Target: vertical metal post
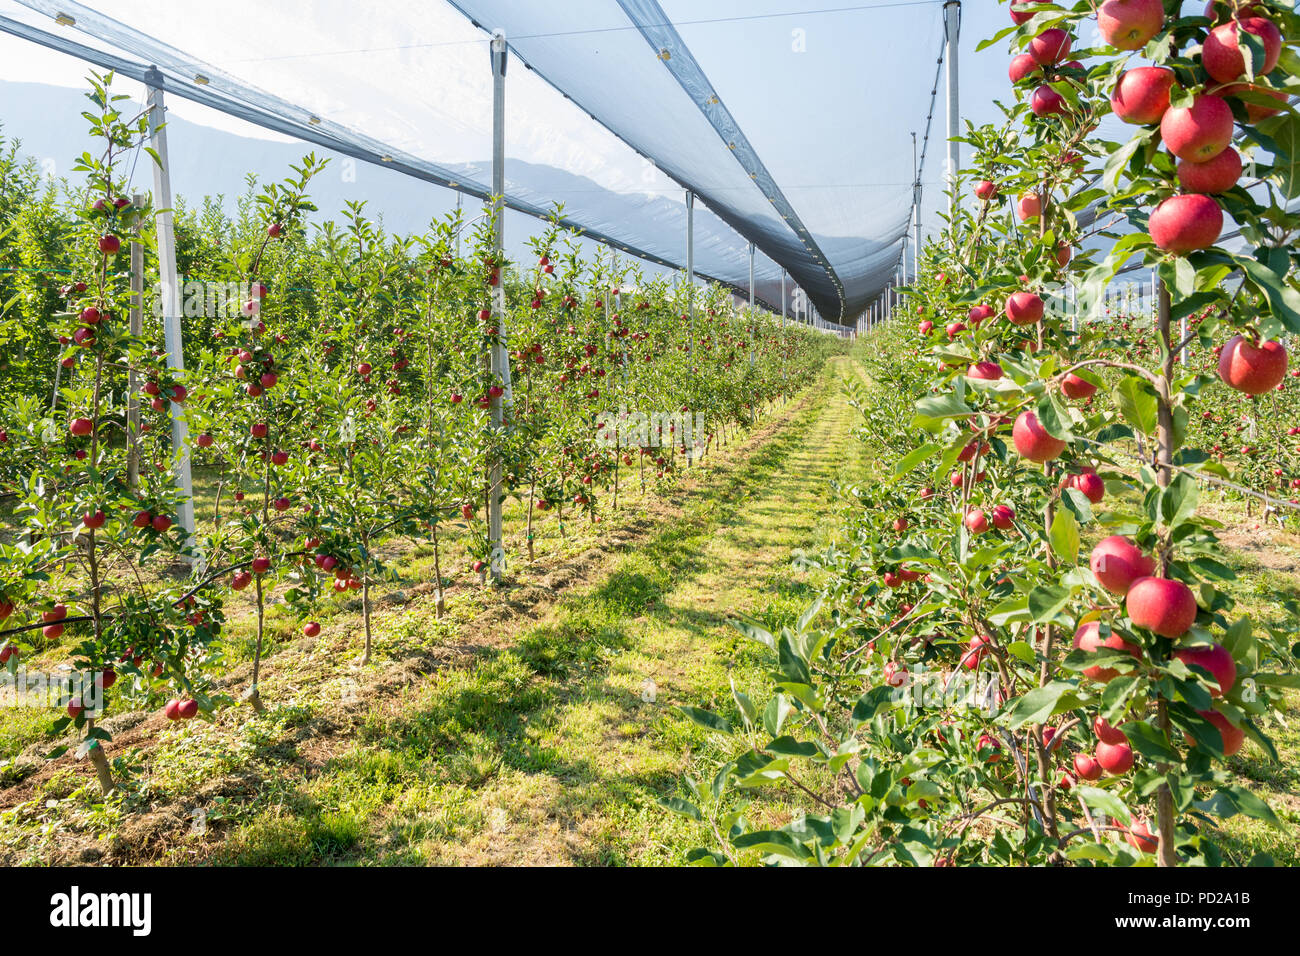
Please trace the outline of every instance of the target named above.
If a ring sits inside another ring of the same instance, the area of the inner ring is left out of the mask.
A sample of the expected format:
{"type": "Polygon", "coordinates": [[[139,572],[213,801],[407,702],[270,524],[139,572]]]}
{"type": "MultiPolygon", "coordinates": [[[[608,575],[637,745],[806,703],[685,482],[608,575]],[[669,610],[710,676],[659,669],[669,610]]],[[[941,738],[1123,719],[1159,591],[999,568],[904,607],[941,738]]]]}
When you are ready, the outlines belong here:
{"type": "MultiPolygon", "coordinates": [[[[137,488],[139,473],[139,449],[140,423],[139,393],[140,385],[138,374],[133,363],[128,372],[127,413],[127,487],[133,491],[137,488]]],[[[139,239],[140,226],[138,222],[134,229],[130,247],[130,278],[131,294],[128,331],[132,337],[140,337],[143,331],[144,248],[139,239]]],[[[133,195],[133,206],[137,208],[144,206],[144,197],[138,193],[133,195]]]]}
{"type": "Polygon", "coordinates": [[[749,308],[750,342],[749,357],[751,368],[755,362],[755,345],[753,340],[756,336],[754,272],[755,262],[755,245],[751,242],[749,246],[749,308]]]}
{"type": "Polygon", "coordinates": [[[786,271],[782,268],[781,277],[781,313],[782,327],[784,330],[786,323],[786,313],[787,309],[786,302],[786,271]]]}
{"type": "Polygon", "coordinates": [[[463,209],[463,193],[457,189],[457,200],[456,207],[458,215],[457,218],[457,225],[455,235],[455,256],[459,260],[460,252],[460,234],[463,223],[461,216],[463,209]]]}
{"type": "MultiPolygon", "coordinates": [[[[164,329],[164,343],[169,367],[180,372],[184,368],[179,279],[177,267],[169,160],[162,75],[151,69],[146,75],[148,98],[148,122],[151,145],[159,160],[153,164],[153,183],[156,231],[156,244],[161,283],[160,296],[164,329]]],[[[179,406],[169,401],[174,474],[181,497],[177,524],[182,527],[193,546],[195,526],[189,442],[187,428],[179,406]]]]}
{"type": "MultiPolygon", "coordinates": [[[[499,379],[504,394],[491,400],[490,411],[494,429],[501,430],[504,422],[503,408],[509,401],[510,377],[507,348],[505,281],[504,271],[501,267],[504,258],[505,124],[505,80],[508,52],[504,30],[493,30],[490,46],[490,55],[493,77],[492,227],[493,233],[494,265],[498,272],[498,280],[492,290],[492,314],[497,333],[490,348],[490,371],[495,384],[499,379]]],[[[488,516],[491,551],[490,572],[493,582],[500,582],[503,573],[504,555],[502,544],[502,461],[495,453],[490,464],[488,516]]]]}
{"type": "Polygon", "coordinates": [[[693,373],[695,358],[694,348],[695,344],[694,333],[694,300],[693,296],[694,274],[694,218],[693,214],[695,195],[692,190],[686,190],[687,221],[687,283],[688,315],[690,339],[690,351],[689,355],[690,367],[693,373]]]}
{"type": "Polygon", "coordinates": [[[922,191],[919,176],[916,133],[912,132],[914,165],[912,214],[913,235],[913,275],[914,281],[919,275],[919,253],[921,248],[920,229],[920,206],[922,191]]]}
{"type": "Polygon", "coordinates": [[[944,6],[945,46],[945,65],[947,85],[947,127],[948,149],[947,165],[948,185],[951,193],[950,214],[955,217],[958,205],[956,182],[960,164],[960,146],[956,139],[960,134],[960,122],[958,68],[958,54],[961,13],[961,3],[957,0],[947,0],[944,6]]]}

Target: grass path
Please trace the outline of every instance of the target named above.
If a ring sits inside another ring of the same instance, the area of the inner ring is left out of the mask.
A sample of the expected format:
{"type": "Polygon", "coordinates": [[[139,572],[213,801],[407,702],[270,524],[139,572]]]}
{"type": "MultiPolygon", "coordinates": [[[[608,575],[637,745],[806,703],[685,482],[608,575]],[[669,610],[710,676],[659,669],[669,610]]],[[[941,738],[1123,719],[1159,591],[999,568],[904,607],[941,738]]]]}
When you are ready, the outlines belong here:
{"type": "Polygon", "coordinates": [[[790,619],[804,608],[808,586],[788,569],[792,550],[822,546],[837,523],[830,481],[861,474],[863,450],[850,434],[855,419],[835,376],[861,373],[848,359],[835,361],[817,397],[740,465],[723,466],[676,519],[618,558],[602,583],[566,598],[514,640],[482,651],[466,666],[450,667],[412,693],[397,711],[375,709],[352,747],[227,841],[224,857],[242,862],[301,862],[615,864],[680,862],[699,837],[687,822],[657,807],[658,797],[675,792],[700,737],[671,707],[726,696],[731,677],[744,685],[762,680],[758,661],[727,622],[729,613],[790,619]]]}

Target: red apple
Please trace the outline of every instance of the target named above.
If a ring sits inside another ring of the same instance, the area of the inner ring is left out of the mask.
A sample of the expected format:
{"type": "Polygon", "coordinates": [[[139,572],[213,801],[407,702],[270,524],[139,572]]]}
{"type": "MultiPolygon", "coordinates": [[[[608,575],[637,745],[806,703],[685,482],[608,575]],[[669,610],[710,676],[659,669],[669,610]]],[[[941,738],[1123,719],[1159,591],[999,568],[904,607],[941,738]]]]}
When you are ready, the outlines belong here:
{"type": "Polygon", "coordinates": [[[280,236],[282,232],[282,227],[280,223],[273,223],[268,227],[267,232],[268,236],[272,238],[276,238],[280,236]]]}
{"type": "Polygon", "coordinates": [[[1039,71],[1040,67],[1028,53],[1021,53],[1012,58],[1008,71],[1009,78],[1014,85],[1039,71]]]}
{"type": "Polygon", "coordinates": [[[1099,31],[1109,45],[1120,50],[1138,50],[1159,32],[1164,23],[1165,13],[1162,0],[1108,0],[1097,10],[1099,31]]]}
{"type": "Polygon", "coordinates": [[[167,531],[172,525],[172,521],[168,516],[162,515],[155,515],[151,521],[151,525],[155,531],[162,533],[167,531]]]}
{"type": "Polygon", "coordinates": [[[1067,442],[1051,435],[1041,424],[1033,412],[1024,410],[1016,420],[1012,431],[1013,443],[1017,452],[1023,457],[1031,461],[1042,463],[1058,457],[1065,449],[1067,442]]]}
{"type": "Polygon", "coordinates": [[[1042,84],[1035,88],[1030,98],[1030,107],[1035,116],[1041,117],[1064,114],[1068,108],[1064,97],[1049,85],[1042,84]]]}
{"type": "Polygon", "coordinates": [[[1068,373],[1062,381],[1061,386],[1062,393],[1067,397],[1075,400],[1086,399],[1092,396],[1097,390],[1097,386],[1091,382],[1073,373],[1068,373]]]}
{"type": "Polygon", "coordinates": [[[208,433],[201,433],[196,440],[196,445],[201,448],[207,448],[212,446],[214,442],[214,439],[212,435],[208,433]]]}
{"type": "Polygon", "coordinates": [[[1144,853],[1153,853],[1157,851],[1159,844],[1157,835],[1152,833],[1146,820],[1138,819],[1129,827],[1125,837],[1126,841],[1137,850],[1144,853]]]}
{"type": "Polygon", "coordinates": [[[1022,9],[1033,5],[1046,0],[1011,0],[1010,7],[1010,15],[1013,22],[1018,25],[1025,23],[1033,17],[1036,12],[1032,9],[1022,9]]]}
{"type": "Polygon", "coordinates": [[[1145,576],[1133,583],[1126,596],[1126,609],[1133,624],[1164,637],[1175,638],[1182,636],[1194,623],[1198,609],[1194,594],[1187,585],[1178,580],[1145,576]]]}
{"type": "Polygon", "coordinates": [[[1008,319],[1014,324],[1023,326],[1032,325],[1040,321],[1044,314],[1044,301],[1034,293],[1026,291],[1020,291],[1012,294],[1006,302],[1005,313],[1008,319]]]}
{"type": "Polygon", "coordinates": [[[972,379],[994,381],[1001,379],[1004,375],[1003,370],[998,363],[990,361],[982,361],[973,365],[968,369],[967,376],[972,379]]]}
{"type": "Polygon", "coordinates": [[[92,420],[88,418],[74,418],[69,425],[69,430],[72,435],[78,437],[82,437],[89,436],[94,430],[94,424],[92,420]]]}
{"type": "Polygon", "coordinates": [[[1028,221],[1039,217],[1042,213],[1042,200],[1039,193],[1030,191],[1019,196],[1017,202],[1017,212],[1021,221],[1028,221]]]}
{"type": "Polygon", "coordinates": [[[933,322],[929,320],[923,320],[918,326],[918,331],[923,335],[928,335],[934,328],[933,322]]]}
{"type": "Polygon", "coordinates": [[[1235,682],[1237,670],[1235,662],[1231,654],[1218,643],[1207,645],[1176,649],[1173,656],[1186,665],[1199,667],[1211,674],[1215,688],[1211,692],[1213,696],[1221,696],[1231,689],[1235,682]]]}
{"type": "Polygon", "coordinates": [[[1103,770],[1100,764],[1090,755],[1082,753],[1075,755],[1073,759],[1073,767],[1079,778],[1089,781],[1097,781],[1103,774],[1103,770]]]}
{"type": "Polygon", "coordinates": [[[1219,375],[1224,382],[1234,389],[1253,395],[1264,394],[1278,385],[1285,377],[1288,360],[1287,350],[1277,341],[1264,341],[1257,347],[1240,334],[1227,341],[1219,355],[1219,375]]]}
{"type": "Polygon", "coordinates": [[[1155,564],[1154,559],[1146,555],[1126,536],[1114,535],[1103,540],[1096,545],[1091,553],[1090,566],[1102,587],[1111,592],[1120,595],[1126,594],[1136,580],[1150,576],[1154,571],[1155,564]]]}
{"type": "Polygon", "coordinates": [[[1149,217],[1148,229],[1154,243],[1164,251],[1180,255],[1210,247],[1218,240],[1223,227],[1223,213],[1217,202],[1201,192],[1170,196],[1158,204],[1149,217]]]}
{"type": "Polygon", "coordinates": [[[1161,137],[1168,150],[1179,158],[1195,162],[1206,162],[1227,148],[1232,139],[1234,120],[1231,109],[1222,97],[1208,94],[1197,94],[1190,107],[1170,107],[1160,120],[1161,137]]]}
{"type": "Polygon", "coordinates": [[[1105,496],[1105,488],[1104,481],[1094,472],[1085,472],[1071,477],[1067,481],[1067,487],[1072,487],[1084,494],[1092,504],[1099,504],[1105,496]]]}
{"type": "Polygon", "coordinates": [[[1053,65],[1063,60],[1068,56],[1071,46],[1071,38],[1066,30],[1059,28],[1051,28],[1041,32],[1030,41],[1026,49],[1035,62],[1043,66],[1053,65]]]}
{"type": "Polygon", "coordinates": [[[1230,146],[1211,160],[1199,163],[1180,160],[1177,165],[1177,176],[1179,184],[1184,192],[1193,193],[1216,194],[1225,192],[1232,188],[1240,179],[1243,169],[1240,154],[1230,146]]]}
{"type": "Polygon", "coordinates": [[[1014,518],[1015,514],[1012,508],[1004,504],[1000,504],[993,508],[991,514],[991,519],[993,524],[997,529],[1005,531],[1014,528],[1014,518]]]}
{"type": "Polygon", "coordinates": [[[177,711],[179,719],[188,720],[196,716],[199,710],[198,702],[191,698],[180,702],[177,711]]]}
{"type": "Polygon", "coordinates": [[[132,522],[134,527],[140,529],[150,527],[152,522],[153,517],[152,513],[146,510],[142,510],[135,515],[132,522]]]}
{"type": "MultiPolygon", "coordinates": [[[[1125,651],[1136,659],[1141,659],[1141,648],[1134,644],[1125,640],[1113,630],[1104,641],[1101,639],[1099,622],[1093,621],[1082,625],[1077,630],[1073,639],[1073,645],[1075,649],[1091,652],[1103,649],[1108,649],[1125,651]]],[[[1120,674],[1118,670],[1100,665],[1095,665],[1084,669],[1082,673],[1090,679],[1105,684],[1120,674]]]]}
{"type": "Polygon", "coordinates": [[[251,569],[253,574],[258,575],[264,575],[270,570],[271,562],[269,558],[265,557],[256,557],[251,563],[251,569]]]}
{"type": "Polygon", "coordinates": [[[1133,767],[1134,761],[1133,751],[1128,743],[1110,744],[1100,741],[1095,748],[1096,761],[1107,774],[1114,775],[1120,775],[1126,773],[1133,767]]]}
{"type": "Polygon", "coordinates": [[[114,255],[120,250],[120,240],[115,235],[103,235],[98,242],[98,247],[101,252],[107,255],[114,255]]]}
{"type": "Polygon", "coordinates": [[[1148,125],[1160,122],[1170,105],[1170,95],[1175,78],[1173,71],[1163,67],[1139,67],[1125,71],[1120,75],[1111,98],[1111,106],[1117,117],[1126,123],[1137,125],[1148,125]]]}
{"type": "Polygon", "coordinates": [[[1093,721],[1093,730],[1100,741],[1110,744],[1117,744],[1129,742],[1127,736],[1120,730],[1112,726],[1099,714],[1093,721]]]}
{"type": "Polygon", "coordinates": [[[1202,65],[1211,78],[1220,83],[1228,83],[1245,75],[1247,71],[1245,60],[1239,46],[1239,29],[1258,38],[1264,49],[1264,63],[1252,63],[1251,77],[1265,76],[1277,66],[1282,46],[1282,34],[1273,22],[1263,17],[1248,17],[1239,20],[1234,19],[1213,28],[1202,45],[1202,65]]]}
{"type": "Polygon", "coordinates": [[[85,527],[89,529],[97,529],[102,527],[106,521],[106,514],[101,510],[97,510],[83,514],[82,522],[85,527]]]}
{"type": "Polygon", "coordinates": [[[989,201],[995,198],[998,192],[998,187],[992,181],[986,180],[982,180],[975,185],[974,192],[977,198],[984,201],[989,201]]]}
{"type": "Polygon", "coordinates": [[[171,699],[165,706],[163,712],[167,719],[173,721],[181,720],[179,710],[181,703],[178,699],[171,699]]]}
{"type": "Polygon", "coordinates": [[[968,321],[974,326],[978,327],[979,324],[995,315],[994,309],[986,304],[979,304],[968,309],[968,321]]]}
{"type": "Polygon", "coordinates": [[[967,651],[963,655],[962,662],[965,667],[972,670],[976,669],[988,651],[988,647],[993,643],[987,635],[977,634],[969,643],[967,651]]]}
{"type": "Polygon", "coordinates": [[[983,510],[977,508],[969,511],[965,517],[964,522],[969,531],[975,534],[982,534],[988,530],[989,523],[983,510]]]}
{"type": "Polygon", "coordinates": [[[85,708],[82,699],[77,696],[68,701],[66,708],[68,715],[75,720],[84,712],[85,708]]]}

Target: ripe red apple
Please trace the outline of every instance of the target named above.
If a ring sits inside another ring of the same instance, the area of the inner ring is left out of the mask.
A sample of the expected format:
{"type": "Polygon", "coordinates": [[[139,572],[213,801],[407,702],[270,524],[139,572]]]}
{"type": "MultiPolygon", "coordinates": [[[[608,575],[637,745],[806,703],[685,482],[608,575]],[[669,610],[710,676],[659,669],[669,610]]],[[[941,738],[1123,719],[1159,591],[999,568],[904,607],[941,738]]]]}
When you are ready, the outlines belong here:
{"type": "Polygon", "coordinates": [[[1043,319],[1044,311],[1044,302],[1037,294],[1026,291],[1019,291],[1012,294],[1006,302],[1005,313],[1008,319],[1014,324],[1023,326],[1035,324],[1043,319]]]}
{"type": "MultiPolygon", "coordinates": [[[[1077,629],[1073,639],[1073,645],[1075,649],[1091,652],[1103,649],[1121,650],[1127,652],[1136,659],[1141,659],[1141,648],[1134,644],[1125,640],[1116,632],[1112,631],[1104,641],[1101,639],[1099,622],[1093,621],[1084,624],[1077,629]]],[[[1083,670],[1083,674],[1090,679],[1105,684],[1120,674],[1118,670],[1100,665],[1094,665],[1083,670]]]]}
{"type": "Polygon", "coordinates": [[[1114,535],[1103,540],[1096,545],[1091,553],[1090,566],[1102,587],[1115,594],[1125,595],[1136,580],[1150,576],[1154,572],[1155,564],[1154,559],[1146,555],[1126,536],[1114,535]]]}
{"type": "Polygon", "coordinates": [[[1064,114],[1068,108],[1065,98],[1048,84],[1042,84],[1035,88],[1030,98],[1030,106],[1033,113],[1039,117],[1064,114]]]}
{"type": "Polygon", "coordinates": [[[276,238],[280,236],[282,232],[282,224],[278,223],[273,223],[268,227],[267,232],[268,236],[272,238],[276,238]]]}
{"type": "Polygon", "coordinates": [[[924,320],[918,324],[918,331],[923,335],[927,335],[934,329],[934,324],[929,320],[924,320]]]}
{"type": "Polygon", "coordinates": [[[976,327],[984,321],[991,318],[995,315],[995,310],[991,307],[985,304],[979,304],[972,307],[968,310],[968,314],[967,321],[976,327]]]}
{"type": "Polygon", "coordinates": [[[1011,0],[1010,7],[1010,15],[1013,22],[1018,25],[1025,23],[1034,16],[1035,11],[1031,9],[1022,9],[1044,1],[1042,0],[1011,0]]]}
{"type": "Polygon", "coordinates": [[[1143,819],[1136,819],[1128,829],[1125,838],[1128,843],[1136,849],[1144,853],[1153,853],[1157,851],[1159,844],[1157,835],[1152,832],[1147,821],[1143,819]]]}
{"type": "Polygon", "coordinates": [[[88,436],[94,431],[94,424],[92,420],[88,418],[75,418],[70,423],[69,430],[72,435],[78,437],[83,437],[88,436]]]}
{"type": "Polygon", "coordinates": [[[1264,341],[1257,347],[1240,334],[1227,341],[1219,355],[1219,375],[1224,382],[1234,389],[1253,395],[1264,394],[1278,385],[1285,377],[1288,360],[1287,350],[1277,341],[1264,341]]]}
{"type": "Polygon", "coordinates": [[[1242,174],[1243,168],[1240,154],[1231,145],[1208,162],[1199,163],[1180,160],[1177,165],[1177,176],[1179,184],[1184,191],[1190,193],[1219,194],[1227,191],[1236,185],[1242,174]]]}
{"type": "Polygon", "coordinates": [[[120,250],[120,240],[115,235],[103,235],[98,242],[98,247],[101,252],[107,255],[114,255],[120,250]]]}
{"type": "Polygon", "coordinates": [[[1138,50],[1159,32],[1164,23],[1165,15],[1162,0],[1108,0],[1097,10],[1099,31],[1109,45],[1120,50],[1138,50]]]}
{"type": "Polygon", "coordinates": [[[1184,634],[1194,623],[1198,609],[1194,594],[1188,586],[1178,580],[1153,577],[1145,577],[1134,582],[1126,596],[1126,608],[1129,617],[1135,626],[1144,628],[1164,637],[1177,638],[1184,634]]]}
{"type": "Polygon", "coordinates": [[[989,523],[983,510],[977,508],[969,511],[965,517],[964,522],[969,531],[975,534],[982,534],[988,530],[989,523]]]}
{"type": "Polygon", "coordinates": [[[1095,748],[1096,761],[1106,773],[1114,776],[1126,773],[1134,766],[1134,753],[1128,743],[1110,744],[1100,741],[1095,748]]]}
{"type": "MultiPolygon", "coordinates": [[[[1212,710],[1198,711],[1198,714],[1213,724],[1219,731],[1222,741],[1223,756],[1230,757],[1239,752],[1244,743],[1245,735],[1243,730],[1234,726],[1222,713],[1212,710]]],[[[1188,740],[1193,741],[1189,734],[1188,740]]]]}
{"type": "Polygon", "coordinates": [[[1149,125],[1160,121],[1170,107],[1170,95],[1175,79],[1173,71],[1163,67],[1139,67],[1125,71],[1120,75],[1111,98],[1111,105],[1116,116],[1126,123],[1137,125],[1149,125]]]}
{"type": "Polygon", "coordinates": [[[1017,202],[1017,213],[1021,221],[1028,221],[1039,217],[1042,213],[1042,200],[1039,193],[1030,191],[1019,196],[1017,202]]]}
{"type": "Polygon", "coordinates": [[[1068,373],[1062,381],[1061,390],[1066,397],[1076,400],[1086,399],[1092,396],[1097,390],[1097,386],[1091,382],[1073,373],[1068,373]]]}
{"type": "Polygon", "coordinates": [[[150,527],[152,522],[153,517],[152,513],[146,510],[142,510],[135,515],[132,522],[134,527],[140,529],[150,527]]]}
{"type": "Polygon", "coordinates": [[[1079,474],[1070,476],[1066,481],[1066,486],[1076,489],[1085,495],[1091,503],[1096,504],[1101,502],[1105,495],[1105,487],[1104,482],[1094,471],[1088,471],[1079,474]]]}
{"type": "Polygon", "coordinates": [[[948,324],[945,328],[946,333],[951,340],[962,332],[967,330],[967,326],[959,320],[948,324]]]}
{"type": "Polygon", "coordinates": [[[979,739],[977,745],[977,752],[991,751],[984,759],[986,763],[992,764],[998,762],[1001,758],[1001,745],[997,739],[988,734],[982,734],[979,739]]]}
{"type": "Polygon", "coordinates": [[[66,708],[68,715],[75,720],[84,712],[85,708],[82,699],[78,697],[74,697],[67,703],[66,708]]]}
{"type": "Polygon", "coordinates": [[[271,562],[269,558],[265,557],[256,557],[251,563],[251,569],[253,574],[258,575],[264,575],[270,570],[271,562]]]}
{"type": "Polygon", "coordinates": [[[85,527],[92,530],[100,528],[106,523],[106,514],[101,510],[97,510],[83,514],[82,522],[85,527]]]}
{"type": "Polygon", "coordinates": [[[998,363],[990,361],[982,361],[973,365],[968,369],[967,376],[972,379],[988,381],[995,381],[1001,379],[1004,375],[1002,367],[998,363]]]}
{"type": "Polygon", "coordinates": [[[172,521],[168,516],[162,515],[155,515],[151,521],[151,525],[155,531],[162,533],[167,531],[172,525],[172,521]]]}
{"type": "Polygon", "coordinates": [[[176,711],[180,720],[187,720],[191,719],[197,715],[199,708],[198,702],[192,698],[181,701],[176,711]]]}
{"type": "Polygon", "coordinates": [[[1067,442],[1053,436],[1043,427],[1034,413],[1024,410],[1016,420],[1012,431],[1013,443],[1017,452],[1023,457],[1031,461],[1042,463],[1058,457],[1065,449],[1067,442]]]}
{"type": "Polygon", "coordinates": [[[174,721],[181,720],[179,710],[181,703],[178,699],[172,699],[167,702],[163,711],[168,720],[174,721]]]}
{"type": "Polygon", "coordinates": [[[1099,740],[1109,744],[1117,744],[1129,742],[1127,736],[1120,730],[1112,726],[1103,718],[1099,715],[1094,718],[1093,725],[1094,731],[1099,740]]]}
{"type": "Polygon", "coordinates": [[[1103,768],[1091,755],[1080,753],[1074,756],[1073,765],[1075,772],[1079,778],[1089,781],[1097,781],[1103,774],[1103,768]]]}
{"type": "Polygon", "coordinates": [[[989,180],[982,180],[975,185],[974,190],[976,197],[983,201],[989,201],[995,198],[998,193],[998,188],[995,183],[989,180]]]}
{"type": "Polygon", "coordinates": [[[1010,530],[1014,527],[1014,519],[1015,513],[1012,508],[1004,504],[1000,504],[993,508],[991,514],[991,519],[995,528],[1005,531],[1010,530]]]}
{"type": "Polygon", "coordinates": [[[1215,643],[1208,646],[1200,646],[1177,649],[1173,656],[1189,667],[1198,666],[1212,675],[1215,688],[1211,692],[1213,696],[1221,696],[1231,689],[1235,682],[1237,670],[1235,662],[1231,654],[1219,644],[1215,643]]]}
{"type": "Polygon", "coordinates": [[[1013,85],[1031,76],[1040,70],[1039,66],[1029,54],[1021,53],[1012,58],[1008,70],[1008,75],[1013,85]]]}
{"type": "Polygon", "coordinates": [[[1223,227],[1223,213],[1217,201],[1199,192],[1170,196],[1157,205],[1149,217],[1148,228],[1151,238],[1160,249],[1180,255],[1210,247],[1218,240],[1223,227]]]}
{"type": "Polygon", "coordinates": [[[896,518],[892,525],[893,531],[900,533],[906,530],[909,525],[908,518],[901,516],[896,518]]]}
{"type": "Polygon", "coordinates": [[[201,433],[196,440],[196,445],[201,448],[207,448],[212,446],[214,442],[214,439],[212,435],[208,433],[201,433]]]}
{"type": "Polygon", "coordinates": [[[232,577],[231,584],[231,588],[236,591],[242,591],[252,582],[252,574],[242,571],[237,573],[232,577]]]}
{"type": "Polygon", "coordinates": [[[251,426],[250,431],[251,436],[256,439],[264,439],[268,433],[268,427],[266,423],[256,423],[251,426]]]}
{"type": "Polygon", "coordinates": [[[1041,32],[1030,41],[1026,49],[1035,62],[1043,66],[1053,65],[1067,58],[1071,47],[1071,38],[1066,30],[1059,28],[1051,28],[1041,32]]]}
{"type": "Polygon", "coordinates": [[[976,669],[988,651],[988,647],[992,644],[991,638],[983,634],[977,634],[970,640],[967,651],[963,655],[962,662],[965,667],[972,670],[976,669]]]}
{"type": "Polygon", "coordinates": [[[1202,45],[1202,65],[1211,78],[1220,83],[1228,83],[1245,75],[1247,71],[1244,57],[1239,47],[1239,29],[1258,38],[1264,49],[1264,59],[1262,64],[1257,62],[1252,64],[1252,77],[1265,76],[1275,68],[1279,60],[1282,44],[1282,34],[1273,22],[1263,17],[1247,17],[1239,20],[1234,19],[1213,28],[1202,45]]]}
{"type": "Polygon", "coordinates": [[[105,690],[109,689],[116,683],[118,676],[114,668],[110,667],[106,667],[99,676],[100,687],[105,690]]]}
{"type": "Polygon", "coordinates": [[[1179,158],[1195,162],[1206,162],[1227,148],[1232,139],[1234,120],[1231,109],[1222,97],[1208,94],[1197,94],[1190,107],[1170,107],[1160,120],[1161,137],[1168,150],[1179,158]]]}

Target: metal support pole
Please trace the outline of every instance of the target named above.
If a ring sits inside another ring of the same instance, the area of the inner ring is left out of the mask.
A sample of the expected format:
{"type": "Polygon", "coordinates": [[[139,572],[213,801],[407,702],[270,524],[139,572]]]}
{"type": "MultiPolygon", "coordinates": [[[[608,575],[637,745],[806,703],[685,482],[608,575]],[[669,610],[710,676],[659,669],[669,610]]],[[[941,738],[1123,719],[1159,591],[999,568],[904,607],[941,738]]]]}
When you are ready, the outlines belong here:
{"type": "Polygon", "coordinates": [[[781,277],[781,313],[782,327],[784,330],[786,323],[786,313],[787,309],[786,302],[786,271],[782,268],[781,277]]]}
{"type": "Polygon", "coordinates": [[[950,214],[955,218],[958,205],[956,182],[960,165],[960,146],[956,139],[960,134],[960,119],[958,79],[958,54],[961,13],[961,3],[957,0],[947,0],[944,6],[945,46],[945,65],[947,85],[947,127],[948,149],[947,165],[948,185],[951,193],[950,202],[950,214]]]}
{"type": "MultiPolygon", "coordinates": [[[[148,122],[151,145],[159,160],[153,164],[153,182],[157,255],[160,271],[160,299],[164,329],[164,343],[169,368],[182,372],[184,367],[179,278],[177,266],[169,156],[165,120],[165,110],[162,74],[152,70],[146,74],[148,97],[148,122]]],[[[189,442],[187,428],[179,406],[169,401],[174,473],[181,500],[176,523],[185,531],[192,547],[195,528],[189,442]]]]}
{"type": "MultiPolygon", "coordinates": [[[[510,401],[510,374],[507,347],[505,284],[504,270],[500,267],[504,259],[505,123],[505,81],[508,53],[504,30],[493,30],[490,46],[490,56],[493,78],[492,226],[493,233],[494,267],[498,272],[498,280],[493,287],[492,302],[493,323],[497,331],[490,348],[490,371],[495,384],[499,379],[503,394],[491,399],[490,410],[494,429],[500,430],[504,423],[504,408],[510,401]]],[[[494,583],[501,580],[504,568],[504,553],[502,545],[502,465],[500,457],[494,454],[490,465],[488,514],[491,551],[490,573],[494,583]]]]}
{"type": "Polygon", "coordinates": [[[693,295],[694,273],[694,205],[695,195],[692,190],[686,190],[687,221],[687,283],[688,315],[690,339],[690,367],[693,373],[695,359],[694,350],[695,343],[694,336],[694,302],[693,295]]]}
{"type": "Polygon", "coordinates": [[[913,275],[914,281],[919,275],[919,253],[921,249],[920,228],[920,207],[922,191],[919,176],[916,133],[912,132],[914,165],[912,216],[914,251],[913,252],[913,275]]]}
{"type": "MultiPolygon", "coordinates": [[[[139,376],[133,363],[128,374],[127,413],[126,420],[127,428],[126,443],[128,456],[127,461],[127,486],[133,491],[137,488],[139,473],[139,441],[140,437],[139,376]]],[[[144,247],[139,239],[140,225],[138,221],[134,228],[130,248],[130,270],[131,300],[128,330],[131,337],[141,337],[143,332],[144,247]]],[[[138,193],[133,195],[133,206],[139,208],[145,205],[144,197],[138,193]]]]}
{"type": "Polygon", "coordinates": [[[751,368],[754,364],[755,360],[754,350],[755,326],[755,290],[754,286],[755,244],[749,243],[749,307],[750,341],[749,357],[751,368]]]}

